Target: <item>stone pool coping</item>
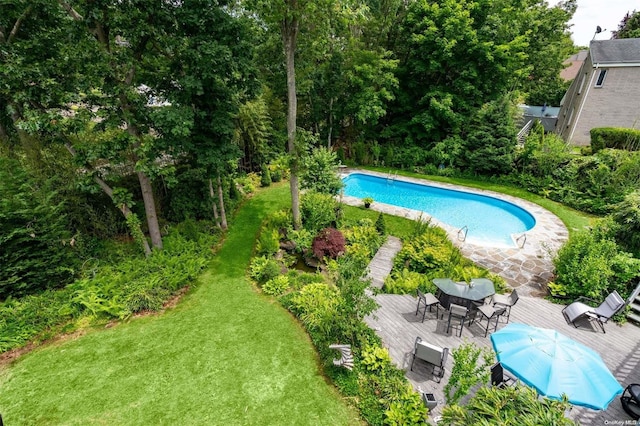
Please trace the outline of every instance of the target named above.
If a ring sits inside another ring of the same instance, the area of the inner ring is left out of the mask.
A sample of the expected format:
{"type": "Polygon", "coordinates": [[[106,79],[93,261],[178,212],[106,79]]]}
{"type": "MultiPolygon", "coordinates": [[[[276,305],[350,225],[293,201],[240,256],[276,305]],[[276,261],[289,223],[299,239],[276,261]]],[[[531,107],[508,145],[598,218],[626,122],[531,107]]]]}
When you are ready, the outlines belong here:
{"type": "MultiPolygon", "coordinates": [[[[489,247],[466,241],[461,241],[458,237],[458,229],[441,222],[418,210],[399,207],[374,201],[370,208],[384,213],[416,220],[421,217],[424,221],[430,218],[432,223],[444,229],[453,243],[459,248],[465,257],[503,277],[511,287],[517,288],[519,293],[524,295],[543,296],[547,294],[546,283],[553,279],[554,266],[552,261],[558,250],[568,239],[568,230],[560,219],[552,213],[537,204],[502,193],[416,178],[401,176],[393,176],[395,180],[484,195],[507,201],[526,210],[534,217],[536,224],[532,229],[523,233],[526,237],[521,238],[518,242],[523,247],[489,247]]],[[[359,169],[343,169],[339,172],[342,178],[355,173],[387,178],[389,174],[359,169]]],[[[361,206],[363,201],[359,198],[341,195],[340,198],[343,203],[354,206],[361,206]]]]}

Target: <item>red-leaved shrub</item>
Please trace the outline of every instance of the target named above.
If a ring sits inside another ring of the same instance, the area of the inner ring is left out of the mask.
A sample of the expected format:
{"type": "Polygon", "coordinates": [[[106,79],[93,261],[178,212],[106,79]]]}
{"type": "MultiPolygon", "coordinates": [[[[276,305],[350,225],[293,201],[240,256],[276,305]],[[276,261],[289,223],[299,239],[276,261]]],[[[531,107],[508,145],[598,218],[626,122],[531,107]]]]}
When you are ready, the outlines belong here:
{"type": "Polygon", "coordinates": [[[345,252],[345,243],[346,243],[344,235],[338,230],[334,228],[325,228],[319,232],[317,236],[314,239],[312,245],[312,251],[316,258],[321,259],[327,257],[334,259],[345,252]]]}

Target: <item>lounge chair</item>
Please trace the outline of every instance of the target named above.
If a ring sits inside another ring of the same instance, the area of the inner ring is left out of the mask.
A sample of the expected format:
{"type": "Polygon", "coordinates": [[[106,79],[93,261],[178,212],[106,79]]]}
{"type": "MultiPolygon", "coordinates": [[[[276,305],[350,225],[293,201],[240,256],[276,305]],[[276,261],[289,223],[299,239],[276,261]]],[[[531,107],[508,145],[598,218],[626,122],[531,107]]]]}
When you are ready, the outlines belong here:
{"type": "Polygon", "coordinates": [[[416,358],[420,359],[434,366],[433,372],[437,379],[438,384],[444,375],[445,369],[444,367],[448,356],[449,348],[442,348],[425,342],[418,336],[416,339],[414,344],[413,357],[410,370],[413,371],[413,366],[416,358]]]}
{"type": "Polygon", "coordinates": [[[604,325],[608,320],[622,309],[626,304],[624,299],[615,290],[607,296],[604,302],[595,308],[581,302],[580,300],[592,300],[585,297],[581,297],[563,309],[562,312],[566,320],[572,324],[577,328],[576,321],[581,318],[587,318],[591,321],[597,322],[604,333],[606,333],[604,325]]]}
{"type": "Polygon", "coordinates": [[[515,288],[509,295],[497,294],[492,295],[492,302],[494,307],[502,306],[506,308],[505,314],[506,319],[506,323],[508,323],[511,309],[511,307],[515,305],[519,299],[519,297],[515,288]]]}
{"type": "Polygon", "coordinates": [[[415,315],[417,316],[421,309],[421,305],[423,305],[422,310],[423,308],[422,317],[422,321],[423,323],[425,318],[427,307],[431,313],[432,306],[436,305],[437,313],[436,319],[439,317],[439,301],[433,294],[429,293],[423,293],[417,288],[417,292],[418,302],[417,307],[415,315]]]}

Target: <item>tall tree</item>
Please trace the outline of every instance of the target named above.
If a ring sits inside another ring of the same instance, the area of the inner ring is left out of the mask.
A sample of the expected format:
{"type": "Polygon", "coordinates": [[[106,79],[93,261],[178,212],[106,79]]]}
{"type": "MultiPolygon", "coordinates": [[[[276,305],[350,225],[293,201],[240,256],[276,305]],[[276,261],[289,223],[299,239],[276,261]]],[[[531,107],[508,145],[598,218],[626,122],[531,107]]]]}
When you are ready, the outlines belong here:
{"type": "Polygon", "coordinates": [[[627,12],[626,14],[618,26],[618,30],[612,32],[612,39],[635,38],[640,38],[640,12],[635,10],[631,13],[627,12]]]}
{"type": "Polygon", "coordinates": [[[287,102],[287,150],[291,158],[290,189],[292,201],[293,227],[297,229],[301,228],[299,182],[300,154],[296,142],[298,103],[296,87],[296,56],[301,25],[307,23],[311,26],[323,27],[326,23],[326,12],[334,4],[334,0],[313,1],[309,0],[287,0],[275,2],[267,0],[247,0],[245,4],[247,8],[257,13],[260,19],[274,32],[280,35],[284,53],[284,65],[286,72],[287,102]]]}

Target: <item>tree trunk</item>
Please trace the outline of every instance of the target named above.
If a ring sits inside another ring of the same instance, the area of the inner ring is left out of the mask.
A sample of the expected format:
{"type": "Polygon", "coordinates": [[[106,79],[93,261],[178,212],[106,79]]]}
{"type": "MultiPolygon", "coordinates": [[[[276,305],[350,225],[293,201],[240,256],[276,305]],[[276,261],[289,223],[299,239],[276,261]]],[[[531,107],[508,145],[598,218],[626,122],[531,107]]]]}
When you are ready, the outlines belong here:
{"type": "Polygon", "coordinates": [[[286,60],[287,87],[288,99],[287,126],[288,144],[287,142],[288,151],[291,156],[290,173],[290,188],[292,204],[293,224],[294,229],[301,229],[299,182],[298,177],[299,161],[298,154],[295,146],[296,134],[297,101],[296,92],[295,63],[295,54],[298,30],[298,18],[293,14],[283,20],[283,42],[286,60]]]}
{"type": "Polygon", "coordinates": [[[218,175],[217,179],[218,193],[220,210],[221,226],[222,229],[227,229],[228,226],[226,217],[226,213],[224,203],[223,191],[222,186],[220,175],[218,175]]]}
{"type": "MultiPolygon", "coordinates": [[[[97,176],[93,176],[94,181],[98,184],[101,189],[113,200],[113,189],[103,180],[97,176]]],[[[119,209],[123,214],[126,220],[129,215],[133,214],[129,207],[123,204],[119,209]]],[[[147,257],[151,254],[151,250],[147,240],[145,238],[142,242],[144,252],[146,257],[147,257]]],[[[72,156],[76,157],[76,152],[74,148],[67,142],[65,146],[72,156]]]]}
{"type": "Polygon", "coordinates": [[[151,181],[145,173],[141,172],[137,172],[137,174],[141,189],[143,198],[148,228],[153,248],[162,250],[163,244],[155,205],[155,201],[151,181]]]}
{"type": "Polygon", "coordinates": [[[212,203],[213,214],[215,223],[217,227],[220,227],[218,211],[215,199],[215,194],[212,179],[209,179],[209,192],[212,203]]]}
{"type": "Polygon", "coordinates": [[[329,101],[329,108],[328,127],[327,148],[330,149],[332,148],[332,139],[333,117],[333,105],[334,99],[332,96],[329,101]]]}

